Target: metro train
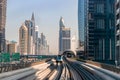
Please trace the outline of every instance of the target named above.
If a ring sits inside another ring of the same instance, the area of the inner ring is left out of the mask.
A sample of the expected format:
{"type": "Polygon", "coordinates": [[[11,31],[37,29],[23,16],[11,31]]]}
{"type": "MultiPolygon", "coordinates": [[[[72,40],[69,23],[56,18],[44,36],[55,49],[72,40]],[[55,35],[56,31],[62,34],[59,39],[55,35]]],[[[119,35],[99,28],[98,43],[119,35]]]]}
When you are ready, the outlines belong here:
{"type": "Polygon", "coordinates": [[[62,63],[63,60],[63,56],[62,55],[58,55],[56,59],[57,64],[58,62],[62,63]]]}

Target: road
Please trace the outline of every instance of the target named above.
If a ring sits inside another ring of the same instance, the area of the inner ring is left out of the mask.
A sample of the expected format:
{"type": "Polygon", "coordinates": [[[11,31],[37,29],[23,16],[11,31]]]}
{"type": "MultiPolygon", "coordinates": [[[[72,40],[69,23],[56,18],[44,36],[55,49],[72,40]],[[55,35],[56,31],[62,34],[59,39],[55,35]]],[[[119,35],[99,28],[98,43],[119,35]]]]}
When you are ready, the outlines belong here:
{"type": "Polygon", "coordinates": [[[99,68],[95,66],[81,62],[74,60],[66,58],[64,58],[62,63],[55,63],[57,62],[53,59],[50,61],[34,66],[27,68],[26,68],[21,71],[21,68],[18,72],[17,70],[9,72],[1,73],[0,78],[0,80],[120,80],[120,75],[107,70],[105,70],[101,68],[99,68]],[[17,72],[15,73],[15,71],[16,71],[17,72]],[[11,76],[10,74],[11,72],[11,76]]]}

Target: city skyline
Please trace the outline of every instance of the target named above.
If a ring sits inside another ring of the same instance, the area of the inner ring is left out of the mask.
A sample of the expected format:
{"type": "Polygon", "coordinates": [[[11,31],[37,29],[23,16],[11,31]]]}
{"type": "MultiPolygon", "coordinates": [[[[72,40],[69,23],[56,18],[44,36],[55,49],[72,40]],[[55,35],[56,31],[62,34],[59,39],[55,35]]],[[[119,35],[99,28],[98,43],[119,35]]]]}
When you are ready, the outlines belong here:
{"type": "Polygon", "coordinates": [[[39,29],[40,33],[39,34],[43,32],[46,36],[48,41],[48,43],[50,46],[50,52],[55,53],[59,52],[58,51],[58,40],[59,34],[58,36],[59,28],[59,20],[60,16],[63,16],[65,20],[65,24],[66,26],[71,28],[72,32],[72,34],[74,34],[78,35],[77,30],[78,26],[77,21],[77,0],[76,1],[70,0],[65,0],[67,1],[62,0],[54,1],[56,0],[48,1],[44,0],[36,1],[29,1],[29,3],[26,2],[28,1],[19,0],[21,1],[11,0],[7,2],[7,15],[6,32],[6,39],[9,40],[16,40],[18,43],[18,35],[19,27],[26,19],[30,19],[29,17],[32,13],[33,12],[35,13],[36,25],[40,26],[39,29]],[[55,39],[57,43],[53,44],[53,42],[55,39]],[[49,27],[53,28],[50,30],[49,30],[50,28],[49,27]],[[16,33],[18,34],[13,34],[16,33]],[[14,6],[13,4],[14,2],[14,6]],[[63,4],[60,4],[61,3],[63,4]],[[74,15],[76,16],[73,16],[74,15]]]}

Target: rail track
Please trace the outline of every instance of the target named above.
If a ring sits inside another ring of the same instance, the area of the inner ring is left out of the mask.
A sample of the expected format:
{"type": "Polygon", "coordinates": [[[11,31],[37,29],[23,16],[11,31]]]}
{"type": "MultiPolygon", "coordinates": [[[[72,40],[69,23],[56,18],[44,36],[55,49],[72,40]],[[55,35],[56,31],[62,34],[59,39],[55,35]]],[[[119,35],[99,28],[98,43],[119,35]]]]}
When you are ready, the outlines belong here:
{"type": "MultiPolygon", "coordinates": [[[[1,76],[0,74],[0,80],[9,80],[7,79],[14,80],[119,80],[119,78],[115,77],[117,76],[112,77],[112,75],[110,76],[111,75],[107,75],[107,72],[105,75],[105,72],[103,72],[96,68],[96,69],[93,67],[87,64],[80,62],[76,62],[73,60],[64,58],[62,63],[56,63],[56,61],[52,61],[46,62],[42,64],[36,65],[32,67],[30,67],[24,70],[18,71],[16,72],[15,70],[14,74],[12,73],[13,74],[8,76],[6,73],[5,76],[1,76]]],[[[10,74],[10,72],[7,73],[10,74]]]]}
{"type": "Polygon", "coordinates": [[[65,61],[68,66],[72,71],[71,70],[72,74],[73,78],[74,76],[74,80],[99,80],[103,79],[92,72],[88,70],[76,63],[71,62],[65,59],[64,61],[65,61]],[[76,74],[78,76],[73,75],[76,74]]]}
{"type": "Polygon", "coordinates": [[[54,63],[52,64],[45,69],[44,70],[40,70],[36,72],[29,75],[23,77],[18,80],[60,80],[61,75],[63,67],[61,66],[63,66],[62,63],[57,63],[59,64],[54,63]]]}

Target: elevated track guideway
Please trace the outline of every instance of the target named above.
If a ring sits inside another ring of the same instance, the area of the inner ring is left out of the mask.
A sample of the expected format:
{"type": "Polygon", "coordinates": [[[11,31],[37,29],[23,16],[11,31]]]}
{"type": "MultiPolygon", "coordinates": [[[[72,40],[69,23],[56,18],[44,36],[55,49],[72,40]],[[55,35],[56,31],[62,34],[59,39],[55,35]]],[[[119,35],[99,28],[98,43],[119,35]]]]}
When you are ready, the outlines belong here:
{"type": "Polygon", "coordinates": [[[120,75],[108,73],[107,71],[105,72],[96,68],[90,65],[84,63],[69,59],[66,59],[64,56],[63,59],[62,63],[60,62],[56,62],[56,60],[55,59],[51,59],[51,61],[48,61],[41,64],[36,65],[26,68],[12,71],[3,73],[0,74],[0,80],[120,80],[120,75]]]}

